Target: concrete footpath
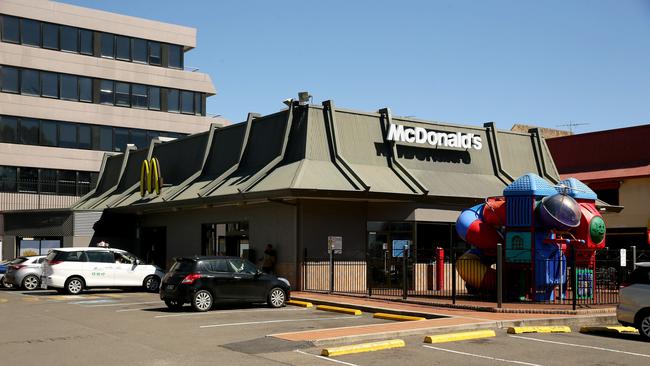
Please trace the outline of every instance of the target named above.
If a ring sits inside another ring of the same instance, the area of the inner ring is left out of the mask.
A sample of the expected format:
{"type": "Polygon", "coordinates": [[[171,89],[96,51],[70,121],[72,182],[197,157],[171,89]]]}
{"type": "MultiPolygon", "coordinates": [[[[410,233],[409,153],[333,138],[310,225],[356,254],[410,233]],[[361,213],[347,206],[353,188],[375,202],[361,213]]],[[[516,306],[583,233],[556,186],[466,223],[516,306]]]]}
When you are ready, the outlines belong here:
{"type": "Polygon", "coordinates": [[[461,304],[460,308],[423,304],[421,300],[416,303],[327,294],[300,292],[292,292],[292,299],[326,305],[357,309],[369,313],[378,312],[423,317],[427,320],[395,322],[380,324],[344,327],[274,334],[269,336],[284,340],[309,343],[315,346],[346,344],[361,341],[378,340],[415,335],[427,335],[469,330],[496,329],[518,326],[531,326],[560,325],[573,327],[617,324],[614,307],[591,309],[582,309],[578,312],[562,309],[555,309],[542,304],[534,305],[526,304],[520,308],[509,304],[508,311],[502,311],[480,305],[481,311],[468,309],[461,304]]]}

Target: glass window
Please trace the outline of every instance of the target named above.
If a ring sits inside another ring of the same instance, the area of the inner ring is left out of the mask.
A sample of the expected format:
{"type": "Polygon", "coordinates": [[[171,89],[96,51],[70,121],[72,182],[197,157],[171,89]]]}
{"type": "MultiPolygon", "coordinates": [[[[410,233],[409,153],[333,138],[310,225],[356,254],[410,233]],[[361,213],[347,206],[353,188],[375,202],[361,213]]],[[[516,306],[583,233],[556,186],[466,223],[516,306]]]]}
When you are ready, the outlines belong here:
{"type": "Polygon", "coordinates": [[[99,133],[99,142],[98,146],[100,150],[107,151],[113,151],[113,129],[110,127],[101,127],[99,133]]]}
{"type": "Polygon", "coordinates": [[[42,26],[43,48],[47,48],[57,50],[59,49],[59,26],[54,24],[47,23],[43,23],[42,26]]]}
{"type": "Polygon", "coordinates": [[[168,89],[167,104],[167,108],[169,112],[179,112],[179,90],[177,89],[168,89]]]}
{"type": "Polygon", "coordinates": [[[18,190],[21,191],[36,192],[38,187],[38,168],[27,168],[23,167],[19,169],[18,190]]]}
{"type": "Polygon", "coordinates": [[[21,19],[21,38],[22,44],[36,46],[40,47],[41,43],[41,33],[40,22],[34,20],[26,19],[21,19]]]}
{"type": "Polygon", "coordinates": [[[17,138],[18,122],[17,118],[13,117],[5,116],[0,116],[0,142],[13,143],[17,142],[17,138]]]}
{"type": "Polygon", "coordinates": [[[19,93],[19,70],[15,68],[3,66],[0,69],[0,84],[3,92],[19,93]]]}
{"type": "Polygon", "coordinates": [[[199,115],[203,115],[203,108],[202,97],[202,93],[194,93],[195,101],[195,113],[199,115]]]}
{"type": "Polygon", "coordinates": [[[21,93],[27,95],[36,95],[36,96],[40,95],[40,87],[39,72],[35,70],[23,69],[21,72],[21,93]]]}
{"type": "Polygon", "coordinates": [[[88,259],[88,262],[111,263],[115,263],[115,257],[112,252],[108,251],[98,251],[90,250],[85,252],[88,259]]]}
{"type": "Polygon", "coordinates": [[[103,104],[108,104],[113,105],[114,103],[114,85],[113,81],[107,80],[101,80],[100,87],[100,103],[103,104]]]}
{"type": "Polygon", "coordinates": [[[194,114],[194,93],[190,91],[181,91],[181,109],[182,113],[193,114],[194,114]]]}
{"type": "Polygon", "coordinates": [[[24,144],[33,145],[38,145],[39,141],[39,120],[34,119],[22,118],[20,121],[20,130],[19,137],[20,143],[24,144]]]}
{"type": "Polygon", "coordinates": [[[169,67],[174,68],[182,69],[183,65],[182,60],[183,55],[181,46],[175,45],[171,45],[171,43],[168,47],[169,51],[169,67]]]}
{"type": "Polygon", "coordinates": [[[40,130],[40,145],[47,146],[57,146],[57,123],[52,121],[41,121],[40,130]]]}
{"type": "Polygon", "coordinates": [[[123,152],[126,151],[126,147],[128,143],[129,136],[128,131],[128,129],[122,128],[115,128],[114,131],[114,143],[115,141],[114,149],[115,151],[119,151],[123,152]]]}
{"type": "Polygon", "coordinates": [[[154,65],[161,65],[161,48],[160,43],[156,42],[150,42],[152,41],[148,42],[148,58],[149,64],[154,65]]]}
{"type": "Polygon", "coordinates": [[[101,36],[101,51],[100,55],[103,57],[114,58],[114,35],[112,34],[106,33],[102,33],[101,36]]]}
{"type": "Polygon", "coordinates": [[[60,194],[71,195],[76,195],[76,172],[68,170],[58,170],[58,191],[60,194]]]}
{"type": "Polygon", "coordinates": [[[9,192],[15,192],[17,187],[16,185],[17,171],[15,167],[0,166],[0,191],[9,192]]]}
{"type": "Polygon", "coordinates": [[[58,74],[49,72],[40,72],[41,82],[41,86],[42,96],[55,98],[59,98],[58,74]]]}
{"type": "Polygon", "coordinates": [[[146,130],[132,129],[130,132],[130,143],[134,144],[139,149],[147,147],[146,143],[147,141],[146,134],[146,130]]]}
{"type": "Polygon", "coordinates": [[[133,61],[143,63],[147,63],[147,41],[138,38],[134,38],[132,43],[132,47],[133,61]]]}
{"type": "Polygon", "coordinates": [[[92,145],[91,144],[92,141],[91,136],[91,127],[87,125],[78,125],[78,147],[81,149],[91,149],[92,145]]]}
{"type": "Polygon", "coordinates": [[[77,148],[77,126],[73,124],[65,123],[59,123],[59,146],[67,148],[77,148]]]}
{"type": "Polygon", "coordinates": [[[20,26],[18,18],[5,15],[3,15],[1,19],[2,23],[2,41],[16,43],[20,43],[20,26]]]}
{"type": "Polygon", "coordinates": [[[257,273],[257,268],[253,264],[246,260],[240,259],[227,259],[232,272],[238,273],[242,273],[253,274],[257,273]]]}
{"type": "Polygon", "coordinates": [[[160,103],[160,88],[158,87],[149,87],[148,89],[149,109],[157,110],[161,110],[160,103]]]}
{"type": "Polygon", "coordinates": [[[148,103],[147,86],[138,84],[133,84],[132,87],[131,101],[131,105],[136,108],[144,108],[144,109],[148,108],[148,103]]]}
{"type": "Polygon", "coordinates": [[[78,29],[74,27],[66,26],[61,26],[60,30],[60,34],[61,50],[66,51],[74,52],[78,52],[78,29]]]}
{"type": "Polygon", "coordinates": [[[57,171],[53,169],[40,169],[40,180],[39,178],[40,187],[39,192],[44,193],[56,193],[57,171]]]}
{"type": "Polygon", "coordinates": [[[55,260],[60,261],[84,262],[87,260],[86,256],[83,251],[76,251],[72,252],[66,251],[58,251],[56,255],[55,260]]]}
{"type": "Polygon", "coordinates": [[[79,100],[81,101],[88,102],[92,102],[93,93],[92,90],[92,78],[80,77],[78,78],[79,94],[79,100]]]}
{"type": "Polygon", "coordinates": [[[81,172],[77,172],[77,180],[78,194],[85,194],[89,192],[90,191],[91,183],[91,173],[89,172],[83,172],[79,171],[81,172]]]}
{"type": "Polygon", "coordinates": [[[116,36],[116,58],[122,60],[126,60],[131,61],[131,41],[129,37],[121,36],[116,36]]]}
{"type": "Polygon", "coordinates": [[[130,106],[130,84],[121,82],[115,82],[115,104],[119,106],[130,106]]]}
{"type": "Polygon", "coordinates": [[[93,32],[88,30],[82,30],[79,30],[79,34],[80,42],[79,41],[80,49],[80,53],[88,55],[93,55],[94,51],[93,44],[93,32]]]}
{"type": "Polygon", "coordinates": [[[214,272],[230,272],[228,264],[225,259],[215,259],[217,260],[212,260],[204,261],[200,263],[202,269],[207,271],[214,272]]]}
{"type": "MultiPolygon", "coordinates": [[[[42,240],[41,241],[41,245],[40,254],[43,255],[48,255],[48,254],[52,249],[61,247],[61,240],[55,239],[44,240],[46,239],[42,240]]],[[[40,259],[45,261],[45,258],[40,259]]]]}
{"type": "Polygon", "coordinates": [[[77,76],[64,74],[60,74],[60,95],[61,99],[67,100],[78,101],[79,97],[78,96],[78,87],[77,76]]]}

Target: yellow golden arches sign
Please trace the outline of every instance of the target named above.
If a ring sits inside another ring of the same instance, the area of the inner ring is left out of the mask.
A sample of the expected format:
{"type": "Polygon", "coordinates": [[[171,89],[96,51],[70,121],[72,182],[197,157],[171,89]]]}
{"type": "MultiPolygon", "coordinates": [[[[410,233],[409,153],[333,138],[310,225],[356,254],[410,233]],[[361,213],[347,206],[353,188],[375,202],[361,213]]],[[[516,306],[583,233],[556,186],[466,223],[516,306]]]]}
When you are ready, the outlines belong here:
{"type": "Polygon", "coordinates": [[[140,185],[140,193],[143,198],[147,193],[153,193],[160,194],[161,189],[163,184],[162,178],[160,170],[160,164],[157,158],[152,158],[149,160],[144,159],[141,166],[140,185]]]}

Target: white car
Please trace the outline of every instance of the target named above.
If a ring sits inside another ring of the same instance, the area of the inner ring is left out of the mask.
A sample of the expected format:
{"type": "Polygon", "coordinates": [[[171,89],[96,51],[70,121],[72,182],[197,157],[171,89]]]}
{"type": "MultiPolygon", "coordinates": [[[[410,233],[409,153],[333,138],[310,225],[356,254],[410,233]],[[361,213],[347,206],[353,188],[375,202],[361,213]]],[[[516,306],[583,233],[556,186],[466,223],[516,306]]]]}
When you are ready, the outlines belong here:
{"type": "Polygon", "coordinates": [[[620,323],[627,326],[633,326],[637,328],[641,336],[646,340],[650,340],[650,262],[639,262],[636,269],[632,272],[629,280],[620,291],[619,296],[619,304],[617,307],[617,318],[620,323]]]}
{"type": "Polygon", "coordinates": [[[151,292],[157,292],[164,273],[158,266],[145,264],[133,254],[120,249],[95,247],[54,248],[48,255],[43,267],[43,282],[47,288],[53,288],[60,292],[66,292],[70,294],[78,294],[88,288],[114,288],[141,287],[151,292]]]}

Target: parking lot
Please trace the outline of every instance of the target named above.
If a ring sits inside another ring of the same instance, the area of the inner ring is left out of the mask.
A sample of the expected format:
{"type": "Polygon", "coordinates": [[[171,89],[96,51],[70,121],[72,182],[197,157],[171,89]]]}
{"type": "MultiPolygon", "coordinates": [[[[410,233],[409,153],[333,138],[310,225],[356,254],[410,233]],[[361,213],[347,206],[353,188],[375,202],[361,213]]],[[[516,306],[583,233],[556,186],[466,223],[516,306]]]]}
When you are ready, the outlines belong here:
{"type": "Polygon", "coordinates": [[[421,336],[405,337],[406,347],[389,350],[327,358],[318,357],[322,347],[314,347],[307,343],[291,342],[267,336],[272,334],[351,326],[389,323],[393,321],[375,319],[368,313],[356,316],[290,306],[273,310],[263,305],[221,307],[206,313],[194,313],[188,306],[183,312],[170,312],[155,294],[115,291],[90,291],[78,296],[59,295],[52,291],[0,291],[0,353],[4,364],[35,365],[114,365],[120,363],[132,365],[204,364],[243,365],[259,364],[324,365],[342,364],[355,365],[495,365],[499,364],[546,365],[578,364],[583,365],[647,365],[650,361],[650,346],[636,335],[589,335],[577,333],[507,335],[503,329],[493,338],[437,344],[424,344],[421,336]]]}

